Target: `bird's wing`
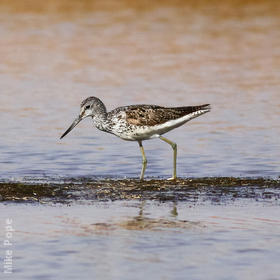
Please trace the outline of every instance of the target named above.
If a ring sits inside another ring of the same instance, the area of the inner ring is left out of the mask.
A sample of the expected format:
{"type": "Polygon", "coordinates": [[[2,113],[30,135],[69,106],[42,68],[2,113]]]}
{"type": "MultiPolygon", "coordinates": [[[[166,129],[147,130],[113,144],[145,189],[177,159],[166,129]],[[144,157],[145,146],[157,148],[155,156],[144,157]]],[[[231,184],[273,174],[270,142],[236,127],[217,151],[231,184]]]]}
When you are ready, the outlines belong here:
{"type": "Polygon", "coordinates": [[[126,115],[126,120],[129,124],[143,126],[152,126],[164,123],[171,120],[174,120],[200,110],[207,112],[210,110],[208,103],[204,105],[197,106],[177,107],[169,107],[171,108],[157,106],[153,105],[142,105],[128,106],[125,111],[126,115]]]}

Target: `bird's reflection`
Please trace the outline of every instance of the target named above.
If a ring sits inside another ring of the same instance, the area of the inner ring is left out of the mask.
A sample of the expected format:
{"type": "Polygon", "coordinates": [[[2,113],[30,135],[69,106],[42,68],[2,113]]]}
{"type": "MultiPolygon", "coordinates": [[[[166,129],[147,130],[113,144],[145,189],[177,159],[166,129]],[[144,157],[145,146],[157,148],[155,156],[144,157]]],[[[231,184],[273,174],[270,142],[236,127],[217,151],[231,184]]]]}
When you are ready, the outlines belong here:
{"type": "Polygon", "coordinates": [[[124,228],[128,230],[153,230],[178,229],[186,229],[186,228],[190,229],[195,227],[200,226],[199,223],[185,220],[178,219],[178,210],[176,202],[173,203],[172,208],[169,212],[170,213],[167,217],[153,218],[149,218],[149,213],[145,213],[146,201],[142,201],[139,205],[139,214],[132,218],[130,218],[125,221],[120,222],[118,225],[119,227],[124,228]]]}
{"type": "MultiPolygon", "coordinates": [[[[168,212],[163,212],[162,214],[154,213],[149,201],[142,201],[136,206],[138,209],[138,214],[135,216],[126,217],[121,217],[118,219],[109,221],[107,219],[101,222],[95,223],[88,223],[90,224],[80,223],[80,225],[76,218],[75,221],[67,219],[63,221],[69,225],[73,223],[73,234],[81,235],[102,234],[109,234],[123,229],[127,230],[146,231],[162,231],[170,229],[176,230],[185,229],[194,229],[201,228],[202,224],[199,222],[194,222],[192,221],[179,219],[179,212],[176,201],[170,204],[170,208],[168,212]]],[[[155,208],[155,210],[159,210],[155,208]]]]}
{"type": "Polygon", "coordinates": [[[173,208],[170,212],[172,217],[176,218],[178,216],[177,203],[175,202],[174,201],[173,208]]]}

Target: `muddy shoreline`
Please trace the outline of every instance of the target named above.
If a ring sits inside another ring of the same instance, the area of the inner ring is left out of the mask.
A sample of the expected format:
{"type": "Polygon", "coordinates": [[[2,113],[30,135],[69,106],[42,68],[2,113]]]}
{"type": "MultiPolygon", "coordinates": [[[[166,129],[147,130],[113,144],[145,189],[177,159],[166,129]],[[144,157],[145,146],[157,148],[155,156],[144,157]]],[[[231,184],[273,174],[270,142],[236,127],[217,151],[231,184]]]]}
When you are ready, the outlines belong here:
{"type": "Polygon", "coordinates": [[[212,177],[206,178],[179,179],[175,182],[164,180],[153,179],[142,182],[136,179],[123,179],[119,180],[107,179],[98,180],[82,179],[74,179],[69,182],[53,183],[5,182],[0,183],[0,201],[27,202],[39,202],[68,203],[76,201],[98,201],[131,200],[181,201],[189,201],[193,202],[209,200],[219,203],[242,198],[253,199],[259,201],[280,201],[280,180],[276,180],[261,178],[254,178],[212,177]]]}

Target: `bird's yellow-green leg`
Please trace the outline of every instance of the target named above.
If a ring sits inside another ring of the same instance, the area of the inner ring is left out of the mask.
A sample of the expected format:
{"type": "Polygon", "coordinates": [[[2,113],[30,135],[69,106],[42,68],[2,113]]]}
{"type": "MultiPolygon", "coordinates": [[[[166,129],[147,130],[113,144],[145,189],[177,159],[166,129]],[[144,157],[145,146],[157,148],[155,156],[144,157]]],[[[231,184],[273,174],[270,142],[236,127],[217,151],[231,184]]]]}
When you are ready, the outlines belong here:
{"type": "Polygon", "coordinates": [[[138,141],[142,156],[142,168],[140,178],[141,182],[143,180],[146,167],[147,163],[147,160],[145,154],[144,149],[142,145],[142,141],[138,141]]]}
{"type": "Polygon", "coordinates": [[[176,180],[177,175],[176,174],[176,168],[177,152],[177,144],[173,142],[168,139],[161,136],[159,138],[169,144],[170,144],[173,150],[173,177],[168,179],[169,180],[176,180]]]}

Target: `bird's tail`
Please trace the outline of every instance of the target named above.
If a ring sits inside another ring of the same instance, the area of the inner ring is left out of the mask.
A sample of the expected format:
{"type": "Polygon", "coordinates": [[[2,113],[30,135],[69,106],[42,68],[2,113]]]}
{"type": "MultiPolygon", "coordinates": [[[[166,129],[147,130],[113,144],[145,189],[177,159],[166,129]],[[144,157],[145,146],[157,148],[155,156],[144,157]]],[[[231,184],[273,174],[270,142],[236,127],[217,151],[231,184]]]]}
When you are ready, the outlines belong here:
{"type": "Polygon", "coordinates": [[[211,109],[211,108],[210,104],[204,104],[202,105],[194,106],[176,107],[176,110],[180,111],[182,116],[184,115],[188,115],[191,114],[195,116],[193,117],[196,117],[205,113],[209,112],[211,109]]]}

